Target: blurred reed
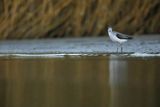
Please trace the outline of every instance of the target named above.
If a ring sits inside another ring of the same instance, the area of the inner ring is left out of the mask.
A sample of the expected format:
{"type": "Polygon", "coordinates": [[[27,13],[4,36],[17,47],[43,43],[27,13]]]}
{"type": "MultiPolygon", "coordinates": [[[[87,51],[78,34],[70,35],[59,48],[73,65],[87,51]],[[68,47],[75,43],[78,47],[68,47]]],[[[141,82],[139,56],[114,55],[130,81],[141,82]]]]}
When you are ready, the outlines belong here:
{"type": "Polygon", "coordinates": [[[119,1],[111,0],[0,0],[0,39],[6,39],[41,38],[65,37],[74,37],[91,36],[95,36],[104,35],[108,25],[111,25],[119,31],[131,34],[137,34],[160,33],[160,24],[159,22],[160,16],[159,12],[160,8],[160,0],[117,0],[119,1]]]}

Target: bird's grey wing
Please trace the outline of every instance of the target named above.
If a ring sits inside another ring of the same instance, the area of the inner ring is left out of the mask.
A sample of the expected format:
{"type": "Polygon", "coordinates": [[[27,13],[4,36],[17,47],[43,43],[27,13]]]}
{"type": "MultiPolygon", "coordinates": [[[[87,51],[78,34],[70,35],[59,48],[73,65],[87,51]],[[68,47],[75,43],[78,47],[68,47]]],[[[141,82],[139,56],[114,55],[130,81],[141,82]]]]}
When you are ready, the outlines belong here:
{"type": "Polygon", "coordinates": [[[118,38],[123,39],[132,39],[134,38],[128,35],[117,32],[114,32],[118,38]]]}

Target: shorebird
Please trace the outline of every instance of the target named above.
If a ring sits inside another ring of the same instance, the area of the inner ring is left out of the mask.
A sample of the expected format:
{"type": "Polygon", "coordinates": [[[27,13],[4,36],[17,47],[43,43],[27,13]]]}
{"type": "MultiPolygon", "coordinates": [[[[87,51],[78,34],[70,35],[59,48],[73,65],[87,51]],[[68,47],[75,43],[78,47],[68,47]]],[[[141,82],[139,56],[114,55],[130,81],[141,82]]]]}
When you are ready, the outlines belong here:
{"type": "MultiPolygon", "coordinates": [[[[133,38],[127,35],[114,31],[113,32],[111,27],[108,27],[108,34],[110,38],[113,42],[116,42],[120,44],[121,48],[121,53],[122,51],[122,43],[126,42],[130,39],[134,39],[133,38]]],[[[118,51],[118,46],[117,48],[117,53],[118,51]]]]}

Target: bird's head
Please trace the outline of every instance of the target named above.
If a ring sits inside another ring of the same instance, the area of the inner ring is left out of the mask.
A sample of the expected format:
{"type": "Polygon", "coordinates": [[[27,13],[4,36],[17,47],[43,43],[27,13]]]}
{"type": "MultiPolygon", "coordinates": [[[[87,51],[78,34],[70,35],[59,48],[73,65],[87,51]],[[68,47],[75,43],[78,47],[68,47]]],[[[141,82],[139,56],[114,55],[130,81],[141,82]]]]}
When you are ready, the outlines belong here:
{"type": "Polygon", "coordinates": [[[108,32],[112,32],[112,27],[109,26],[108,28],[108,32]]]}

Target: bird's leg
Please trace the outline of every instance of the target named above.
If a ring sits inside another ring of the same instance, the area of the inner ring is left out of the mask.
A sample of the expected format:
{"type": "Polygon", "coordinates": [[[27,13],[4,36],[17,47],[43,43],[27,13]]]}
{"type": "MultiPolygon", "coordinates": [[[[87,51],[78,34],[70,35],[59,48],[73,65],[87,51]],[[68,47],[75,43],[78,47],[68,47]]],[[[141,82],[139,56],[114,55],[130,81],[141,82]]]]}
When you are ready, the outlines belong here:
{"type": "Polygon", "coordinates": [[[118,52],[118,44],[117,46],[117,54],[118,52]]]}
{"type": "Polygon", "coordinates": [[[117,42],[117,51],[116,52],[118,53],[119,42],[118,44],[117,42]]]}
{"type": "Polygon", "coordinates": [[[123,50],[122,44],[120,44],[121,46],[121,54],[123,50]]]}

